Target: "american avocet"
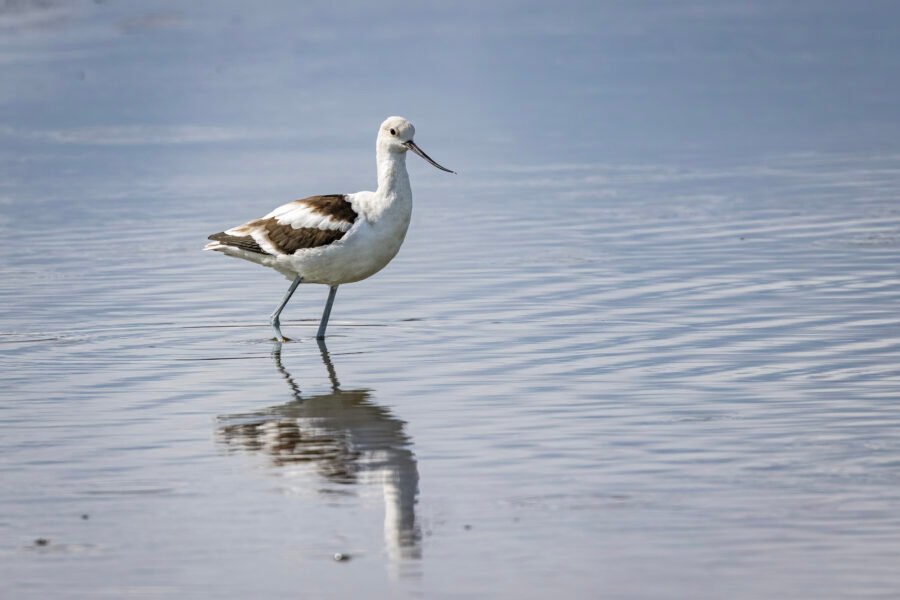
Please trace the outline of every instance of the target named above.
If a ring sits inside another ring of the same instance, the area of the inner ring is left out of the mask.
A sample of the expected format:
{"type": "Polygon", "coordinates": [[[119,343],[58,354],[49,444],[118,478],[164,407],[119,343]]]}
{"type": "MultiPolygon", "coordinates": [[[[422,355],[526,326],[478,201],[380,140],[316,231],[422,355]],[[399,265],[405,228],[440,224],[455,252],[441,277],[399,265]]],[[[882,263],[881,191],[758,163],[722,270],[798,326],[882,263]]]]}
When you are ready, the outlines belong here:
{"type": "Polygon", "coordinates": [[[280,329],[280,314],[300,283],[316,283],[328,285],[330,289],[316,337],[323,340],[338,285],[366,279],[386,266],[398,252],[410,223],[412,195],[405,162],[407,150],[412,151],[440,170],[453,173],[433,160],[413,142],[415,130],[412,124],[402,117],[390,117],[381,124],[376,141],[376,153],[378,186],[376,191],[313,196],[284,204],[263,217],[210,236],[205,250],[213,250],[273,268],[293,281],[270,320],[277,339],[286,340],[280,329]]]}

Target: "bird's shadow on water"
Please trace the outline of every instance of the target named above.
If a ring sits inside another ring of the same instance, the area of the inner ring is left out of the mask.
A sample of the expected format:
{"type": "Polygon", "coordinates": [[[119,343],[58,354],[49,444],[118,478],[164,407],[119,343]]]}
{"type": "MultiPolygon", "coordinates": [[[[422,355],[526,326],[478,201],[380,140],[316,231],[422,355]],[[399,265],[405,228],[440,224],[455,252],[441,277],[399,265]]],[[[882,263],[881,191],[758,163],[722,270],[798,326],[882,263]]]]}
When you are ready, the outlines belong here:
{"type": "Polygon", "coordinates": [[[217,436],[229,449],[266,455],[275,468],[306,464],[314,465],[320,476],[336,485],[357,485],[363,477],[370,482],[374,476],[381,479],[385,504],[384,542],[391,561],[421,558],[421,530],[416,518],[419,475],[411,440],[405,431],[405,423],[385,408],[373,402],[371,389],[342,390],[327,348],[323,341],[318,341],[319,349],[331,386],[330,392],[315,395],[305,394],[282,362],[282,343],[275,342],[272,354],[275,366],[289,387],[293,399],[287,403],[248,413],[222,415],[218,417],[217,436]]]}

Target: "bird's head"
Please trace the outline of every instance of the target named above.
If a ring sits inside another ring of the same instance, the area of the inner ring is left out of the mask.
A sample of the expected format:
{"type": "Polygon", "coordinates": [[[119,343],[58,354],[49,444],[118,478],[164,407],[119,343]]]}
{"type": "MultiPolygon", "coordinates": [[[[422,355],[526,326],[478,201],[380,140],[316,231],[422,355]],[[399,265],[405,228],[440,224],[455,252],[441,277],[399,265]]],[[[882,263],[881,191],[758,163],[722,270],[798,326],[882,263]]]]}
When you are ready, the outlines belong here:
{"type": "Polygon", "coordinates": [[[410,150],[421,157],[433,166],[445,172],[454,173],[454,172],[438,164],[416,145],[413,140],[415,133],[415,127],[403,117],[393,116],[386,119],[380,126],[376,144],[379,152],[404,153],[410,150]]]}

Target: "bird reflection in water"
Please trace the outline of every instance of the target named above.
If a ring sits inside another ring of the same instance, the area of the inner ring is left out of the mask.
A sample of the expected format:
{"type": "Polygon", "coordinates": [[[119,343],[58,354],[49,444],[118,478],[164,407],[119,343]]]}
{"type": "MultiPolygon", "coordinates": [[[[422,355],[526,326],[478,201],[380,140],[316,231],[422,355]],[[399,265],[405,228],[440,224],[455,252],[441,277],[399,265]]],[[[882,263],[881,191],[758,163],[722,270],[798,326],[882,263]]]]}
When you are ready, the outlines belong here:
{"type": "Polygon", "coordinates": [[[276,367],[290,387],[294,401],[257,412],[219,416],[218,437],[231,449],[266,454],[275,467],[310,464],[328,481],[338,485],[354,484],[363,479],[380,478],[383,485],[385,512],[384,536],[391,560],[421,558],[421,532],[416,522],[415,507],[418,491],[418,470],[410,439],[404,431],[404,422],[398,419],[387,409],[372,402],[370,390],[342,390],[325,344],[319,340],[319,349],[331,383],[331,392],[315,395],[304,395],[281,361],[281,343],[276,343],[273,354],[276,367]]]}

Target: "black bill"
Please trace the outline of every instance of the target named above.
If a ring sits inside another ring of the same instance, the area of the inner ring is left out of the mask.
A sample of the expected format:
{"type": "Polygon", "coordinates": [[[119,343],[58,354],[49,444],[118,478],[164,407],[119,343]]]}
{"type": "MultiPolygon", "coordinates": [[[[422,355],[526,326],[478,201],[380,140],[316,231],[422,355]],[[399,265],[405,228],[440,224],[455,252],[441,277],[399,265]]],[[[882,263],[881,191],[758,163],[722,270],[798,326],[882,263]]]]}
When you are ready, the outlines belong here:
{"type": "Polygon", "coordinates": [[[450,173],[455,173],[455,172],[442,166],[436,162],[432,159],[411,140],[404,143],[405,146],[421,157],[433,166],[443,171],[450,173]]]}

